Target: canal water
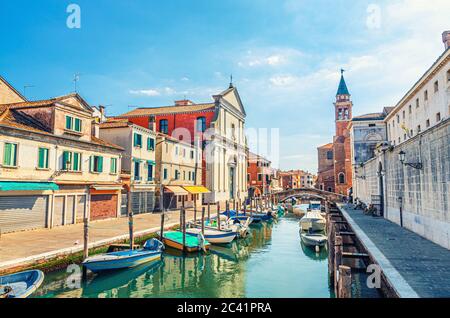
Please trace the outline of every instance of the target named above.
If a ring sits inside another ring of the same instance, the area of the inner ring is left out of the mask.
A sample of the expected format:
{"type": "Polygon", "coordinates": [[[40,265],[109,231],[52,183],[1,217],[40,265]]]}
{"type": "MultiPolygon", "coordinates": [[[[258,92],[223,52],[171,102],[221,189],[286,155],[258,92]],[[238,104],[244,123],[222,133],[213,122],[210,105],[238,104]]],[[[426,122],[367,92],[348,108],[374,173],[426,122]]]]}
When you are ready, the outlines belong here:
{"type": "Polygon", "coordinates": [[[207,297],[258,297],[291,298],[304,297],[325,298],[334,297],[328,285],[327,252],[324,248],[319,254],[304,245],[300,241],[298,217],[286,216],[276,221],[252,227],[250,237],[227,246],[212,246],[211,251],[206,254],[201,253],[185,257],[173,250],[166,250],[161,261],[155,264],[145,265],[129,270],[91,276],[84,284],[72,279],[71,272],[60,271],[47,274],[43,284],[33,297],[59,297],[118,298],[139,297],[143,298],[164,297],[202,298],[207,297]]]}

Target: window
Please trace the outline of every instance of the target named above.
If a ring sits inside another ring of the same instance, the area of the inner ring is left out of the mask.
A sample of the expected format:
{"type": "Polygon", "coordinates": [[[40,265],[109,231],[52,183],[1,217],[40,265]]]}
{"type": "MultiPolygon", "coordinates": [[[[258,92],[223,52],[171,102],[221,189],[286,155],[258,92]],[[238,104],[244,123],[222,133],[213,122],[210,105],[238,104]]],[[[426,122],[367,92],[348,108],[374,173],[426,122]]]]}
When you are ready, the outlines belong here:
{"type": "Polygon", "coordinates": [[[177,170],[175,170],[175,180],[179,180],[180,176],[180,172],[177,170]]]}
{"type": "Polygon", "coordinates": [[[190,154],[190,158],[193,159],[194,159],[194,151],[191,151],[190,154]]]}
{"type": "Polygon", "coordinates": [[[4,148],[3,165],[5,166],[12,167],[16,167],[17,165],[17,144],[11,143],[5,143],[4,148]]]}
{"type": "Polygon", "coordinates": [[[160,132],[166,134],[168,134],[168,121],[167,119],[163,119],[161,120],[160,121],[160,132]]]}
{"type": "Polygon", "coordinates": [[[332,160],[333,158],[333,151],[327,151],[327,160],[332,160]]]}
{"type": "Polygon", "coordinates": [[[398,115],[396,116],[397,120],[397,123],[400,123],[400,116],[398,115]]]}
{"type": "Polygon", "coordinates": [[[63,152],[62,165],[62,170],[67,171],[72,171],[77,172],[81,171],[81,154],[76,152],[65,151],[63,152]]]}
{"type": "Polygon", "coordinates": [[[439,111],[436,115],[436,122],[440,122],[441,120],[441,114],[439,111]]]}
{"type": "Polygon", "coordinates": [[[426,128],[429,128],[430,126],[430,121],[428,118],[426,121],[426,128]]]}
{"type": "Polygon", "coordinates": [[[163,176],[164,180],[167,180],[168,176],[168,173],[167,168],[164,168],[163,171],[163,176]]]}
{"type": "Polygon", "coordinates": [[[81,132],[81,121],[79,118],[75,118],[70,116],[66,116],[66,121],[65,128],[68,130],[79,132],[81,132]]]}
{"type": "Polygon", "coordinates": [[[450,82],[450,68],[447,72],[447,82],[450,82]]]}
{"type": "Polygon", "coordinates": [[[421,127],[419,124],[417,127],[417,133],[420,133],[421,131],[421,127]]]}
{"type": "Polygon", "coordinates": [[[140,162],[138,161],[134,161],[134,180],[139,181],[141,180],[140,173],[140,162]]]}
{"type": "Polygon", "coordinates": [[[258,181],[262,181],[262,174],[258,174],[258,181]]]}
{"type": "Polygon", "coordinates": [[[437,80],[434,84],[434,91],[435,93],[439,91],[439,83],[437,80]]]}
{"type": "Polygon", "coordinates": [[[372,124],[374,123],[370,124],[369,123],[368,127],[376,127],[376,124],[372,124]]]}
{"type": "Polygon", "coordinates": [[[147,171],[148,175],[148,179],[147,180],[149,181],[153,181],[153,166],[154,165],[148,164],[147,171]]]}
{"type": "Polygon", "coordinates": [[[142,135],[137,133],[134,133],[134,139],[133,143],[134,147],[137,147],[142,148],[142,135]]]}
{"type": "Polygon", "coordinates": [[[147,137],[147,150],[152,151],[154,150],[155,145],[155,141],[154,139],[149,137],[148,139],[147,137]]]}
{"type": "Polygon", "coordinates": [[[183,180],[186,180],[186,171],[183,171],[183,180]]]}
{"type": "Polygon", "coordinates": [[[341,184],[345,184],[345,175],[344,173],[340,173],[338,179],[339,179],[339,183],[341,184]]]}
{"type": "Polygon", "coordinates": [[[49,149],[47,148],[39,148],[38,151],[38,168],[41,169],[48,169],[49,167],[49,149]]]}
{"type": "Polygon", "coordinates": [[[402,118],[405,119],[406,118],[406,114],[404,109],[402,113],[402,118]]]}
{"type": "Polygon", "coordinates": [[[412,114],[412,105],[409,105],[409,114],[412,114]]]}
{"type": "Polygon", "coordinates": [[[405,132],[404,136],[404,140],[408,139],[407,138],[407,134],[405,132]]]}
{"type": "Polygon", "coordinates": [[[196,126],[197,132],[205,132],[206,130],[206,118],[204,117],[198,117],[196,122],[196,126]]]}
{"type": "Polygon", "coordinates": [[[395,121],[393,119],[392,124],[393,129],[395,126],[395,121]]]}
{"type": "Polygon", "coordinates": [[[91,156],[90,161],[91,172],[99,173],[103,172],[103,157],[101,156],[91,156]]]}
{"type": "Polygon", "coordinates": [[[110,169],[110,173],[112,174],[116,174],[117,172],[117,158],[111,158],[110,169]]]}
{"type": "Polygon", "coordinates": [[[419,108],[420,106],[420,102],[418,97],[416,100],[416,108],[419,108]]]}
{"type": "Polygon", "coordinates": [[[195,181],[196,180],[196,176],[195,172],[192,172],[192,181],[195,181]]]}
{"type": "Polygon", "coordinates": [[[250,174],[247,174],[247,180],[249,183],[250,179],[250,174]]]}
{"type": "Polygon", "coordinates": [[[231,128],[232,138],[235,139],[236,137],[236,131],[234,123],[233,125],[232,123],[231,128]]]}
{"type": "Polygon", "coordinates": [[[191,181],[192,180],[191,175],[191,171],[189,171],[188,174],[188,180],[191,181]]]}
{"type": "Polygon", "coordinates": [[[178,148],[176,145],[175,150],[175,155],[178,155],[178,148]]]}

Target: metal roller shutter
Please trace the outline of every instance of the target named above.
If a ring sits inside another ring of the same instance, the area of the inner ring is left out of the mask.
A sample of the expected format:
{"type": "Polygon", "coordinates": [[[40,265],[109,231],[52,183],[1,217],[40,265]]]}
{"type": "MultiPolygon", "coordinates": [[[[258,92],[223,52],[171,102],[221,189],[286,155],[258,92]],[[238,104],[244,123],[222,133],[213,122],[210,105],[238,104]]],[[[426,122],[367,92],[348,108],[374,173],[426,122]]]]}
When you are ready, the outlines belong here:
{"type": "Polygon", "coordinates": [[[53,222],[53,226],[60,226],[64,225],[64,213],[65,197],[63,196],[55,196],[54,201],[54,211],[53,222]]]}
{"type": "Polygon", "coordinates": [[[67,196],[67,207],[66,216],[67,214],[66,220],[66,224],[75,224],[75,201],[75,196],[73,195],[69,196],[67,196]]]}
{"type": "Polygon", "coordinates": [[[1,233],[5,233],[46,227],[46,223],[48,207],[48,196],[15,196],[1,197],[0,195],[0,229],[1,233]]]}
{"type": "Polygon", "coordinates": [[[86,195],[78,195],[77,198],[76,213],[76,217],[77,223],[83,223],[84,221],[86,206],[86,195]]]}

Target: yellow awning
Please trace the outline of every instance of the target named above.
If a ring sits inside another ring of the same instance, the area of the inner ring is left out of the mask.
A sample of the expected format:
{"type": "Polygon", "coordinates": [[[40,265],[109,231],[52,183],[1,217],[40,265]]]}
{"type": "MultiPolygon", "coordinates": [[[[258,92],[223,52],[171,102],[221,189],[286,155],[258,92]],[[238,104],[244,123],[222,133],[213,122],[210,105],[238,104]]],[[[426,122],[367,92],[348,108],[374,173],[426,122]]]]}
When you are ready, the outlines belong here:
{"type": "Polygon", "coordinates": [[[165,186],[165,188],[176,195],[187,195],[189,194],[183,187],[179,186],[165,186]]]}
{"type": "Polygon", "coordinates": [[[197,194],[210,193],[210,192],[206,187],[202,186],[184,186],[182,187],[190,193],[193,194],[197,194]]]}

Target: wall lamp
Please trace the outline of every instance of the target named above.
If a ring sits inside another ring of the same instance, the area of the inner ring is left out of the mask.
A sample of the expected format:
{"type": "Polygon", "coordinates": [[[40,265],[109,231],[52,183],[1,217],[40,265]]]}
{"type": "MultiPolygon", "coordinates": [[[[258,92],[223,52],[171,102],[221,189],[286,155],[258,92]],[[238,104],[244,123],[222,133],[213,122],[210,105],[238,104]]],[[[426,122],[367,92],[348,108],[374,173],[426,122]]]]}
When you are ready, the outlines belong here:
{"type": "Polygon", "coordinates": [[[399,161],[400,161],[402,165],[409,166],[415,169],[422,170],[423,168],[423,164],[421,162],[415,163],[411,163],[405,162],[406,158],[406,153],[404,151],[400,151],[399,156],[399,161]]]}

